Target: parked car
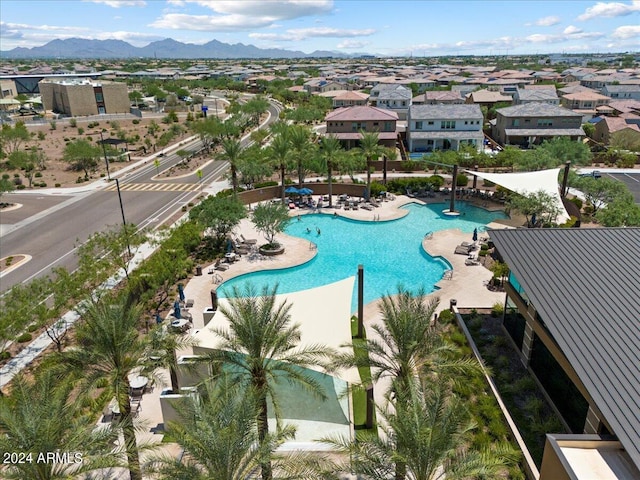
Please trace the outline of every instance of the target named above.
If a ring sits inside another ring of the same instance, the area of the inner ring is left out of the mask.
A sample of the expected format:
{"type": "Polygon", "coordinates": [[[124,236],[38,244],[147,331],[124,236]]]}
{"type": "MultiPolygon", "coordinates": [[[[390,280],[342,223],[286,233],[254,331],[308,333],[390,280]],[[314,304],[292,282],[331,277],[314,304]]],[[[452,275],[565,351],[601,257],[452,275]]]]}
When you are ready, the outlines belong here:
{"type": "Polygon", "coordinates": [[[580,177],[592,177],[596,179],[601,178],[601,172],[597,170],[592,170],[594,171],[579,174],[580,177]]]}

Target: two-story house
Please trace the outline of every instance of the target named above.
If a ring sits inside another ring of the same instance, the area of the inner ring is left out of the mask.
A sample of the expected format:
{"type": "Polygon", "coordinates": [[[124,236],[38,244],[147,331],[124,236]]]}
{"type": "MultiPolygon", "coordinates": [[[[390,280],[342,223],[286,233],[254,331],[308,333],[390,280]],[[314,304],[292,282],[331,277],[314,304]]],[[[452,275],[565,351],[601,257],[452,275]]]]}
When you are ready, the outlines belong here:
{"type": "Polygon", "coordinates": [[[583,115],[583,122],[587,122],[592,118],[597,115],[598,111],[597,109],[608,104],[612,100],[608,97],[600,94],[594,91],[589,90],[567,94],[561,97],[561,105],[564,107],[572,110],[583,115]]]}
{"type": "Polygon", "coordinates": [[[412,98],[412,105],[437,104],[461,104],[465,103],[464,99],[459,91],[428,91],[412,98]]]}
{"type": "Polygon", "coordinates": [[[636,100],[640,100],[640,85],[626,84],[621,85],[617,85],[607,84],[602,87],[601,92],[612,99],[619,100],[626,100],[631,99],[636,100]]]}
{"type": "Polygon", "coordinates": [[[399,84],[386,84],[380,83],[371,89],[369,99],[371,106],[391,110],[397,113],[399,119],[405,119],[409,108],[412,103],[412,90],[399,84]]]}
{"type": "Polygon", "coordinates": [[[353,91],[342,91],[337,95],[333,96],[332,100],[333,108],[337,108],[355,106],[366,106],[370,96],[365,93],[353,91]]]}
{"type": "Polygon", "coordinates": [[[411,153],[430,152],[437,150],[459,150],[461,145],[473,145],[480,149],[483,145],[483,117],[480,106],[472,104],[459,104],[447,105],[441,104],[439,105],[413,105],[409,110],[407,121],[407,138],[408,148],[411,153]]]}
{"type": "Polygon", "coordinates": [[[389,148],[395,148],[397,136],[396,128],[398,117],[396,112],[376,107],[368,106],[354,106],[350,107],[339,108],[327,114],[325,118],[326,126],[326,135],[335,137],[340,140],[346,149],[356,148],[362,137],[361,131],[368,132],[377,132],[380,144],[389,148]]]}
{"type": "Polygon", "coordinates": [[[568,137],[572,140],[578,140],[586,136],[581,126],[582,122],[582,115],[562,107],[543,103],[529,103],[497,109],[495,123],[492,127],[492,137],[502,145],[517,145],[527,148],[558,136],[568,137]]]}
{"type": "Polygon", "coordinates": [[[551,88],[521,89],[517,89],[513,97],[514,104],[518,105],[530,103],[544,103],[552,105],[559,105],[560,101],[555,88],[551,87],[551,88]]]}

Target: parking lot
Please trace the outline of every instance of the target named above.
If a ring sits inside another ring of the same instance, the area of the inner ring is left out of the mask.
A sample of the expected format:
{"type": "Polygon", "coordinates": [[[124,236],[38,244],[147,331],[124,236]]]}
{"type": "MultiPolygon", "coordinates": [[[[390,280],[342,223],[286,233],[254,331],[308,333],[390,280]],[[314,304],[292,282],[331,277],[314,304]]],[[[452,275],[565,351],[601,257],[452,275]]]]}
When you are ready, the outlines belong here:
{"type": "Polygon", "coordinates": [[[623,173],[607,172],[605,171],[601,172],[603,178],[612,178],[618,181],[625,183],[633,195],[634,197],[635,203],[640,204],[640,170],[632,173],[623,173]]]}

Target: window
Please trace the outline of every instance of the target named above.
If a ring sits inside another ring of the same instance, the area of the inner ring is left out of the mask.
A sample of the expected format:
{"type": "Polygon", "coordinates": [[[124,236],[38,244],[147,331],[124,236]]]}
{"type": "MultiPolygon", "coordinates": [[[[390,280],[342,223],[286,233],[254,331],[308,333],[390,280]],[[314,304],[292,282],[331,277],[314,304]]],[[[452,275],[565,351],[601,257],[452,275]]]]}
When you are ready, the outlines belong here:
{"type": "Polygon", "coordinates": [[[430,125],[434,125],[434,122],[432,121],[428,121],[427,124],[430,125]]]}
{"type": "Polygon", "coordinates": [[[537,122],[537,126],[541,127],[545,127],[552,126],[553,124],[552,120],[550,119],[538,119],[537,122]]]}
{"type": "Polygon", "coordinates": [[[423,122],[421,121],[416,121],[415,125],[415,129],[418,130],[422,130],[423,126],[423,122]]]}
{"type": "Polygon", "coordinates": [[[513,119],[512,122],[512,126],[516,127],[519,126],[520,122],[520,120],[518,119],[513,119]]]}
{"type": "Polygon", "coordinates": [[[387,121],[384,125],[384,131],[394,131],[395,129],[393,125],[393,122],[387,121]]]}
{"type": "Polygon", "coordinates": [[[456,125],[456,122],[454,121],[442,121],[441,124],[441,129],[455,129],[456,125]]]}
{"type": "Polygon", "coordinates": [[[360,130],[366,130],[366,123],[362,122],[352,122],[352,131],[356,132],[360,130]]]}
{"type": "Polygon", "coordinates": [[[95,97],[97,102],[101,103],[104,102],[103,95],[101,92],[96,92],[95,97]]]}

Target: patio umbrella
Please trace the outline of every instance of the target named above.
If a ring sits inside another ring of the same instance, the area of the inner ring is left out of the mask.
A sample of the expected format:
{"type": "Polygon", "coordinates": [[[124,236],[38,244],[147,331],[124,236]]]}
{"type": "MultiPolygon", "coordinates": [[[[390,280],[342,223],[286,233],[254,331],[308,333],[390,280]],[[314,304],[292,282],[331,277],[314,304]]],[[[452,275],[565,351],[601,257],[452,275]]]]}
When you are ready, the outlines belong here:
{"type": "Polygon", "coordinates": [[[178,290],[180,302],[184,302],[185,298],[184,289],[184,287],[182,283],[179,283],[178,286],[178,290]]]}
{"type": "Polygon", "coordinates": [[[313,193],[313,190],[312,190],[308,188],[304,187],[298,190],[298,192],[299,194],[304,195],[309,195],[313,193]]]}
{"type": "Polygon", "coordinates": [[[300,192],[296,187],[290,186],[285,189],[285,193],[292,194],[299,194],[300,192]]]}
{"type": "Polygon", "coordinates": [[[475,242],[478,240],[478,232],[477,228],[474,228],[472,239],[474,243],[475,242]]]}
{"type": "Polygon", "coordinates": [[[178,300],[177,299],[174,303],[174,317],[177,319],[181,319],[181,312],[180,305],[178,300]]]}

